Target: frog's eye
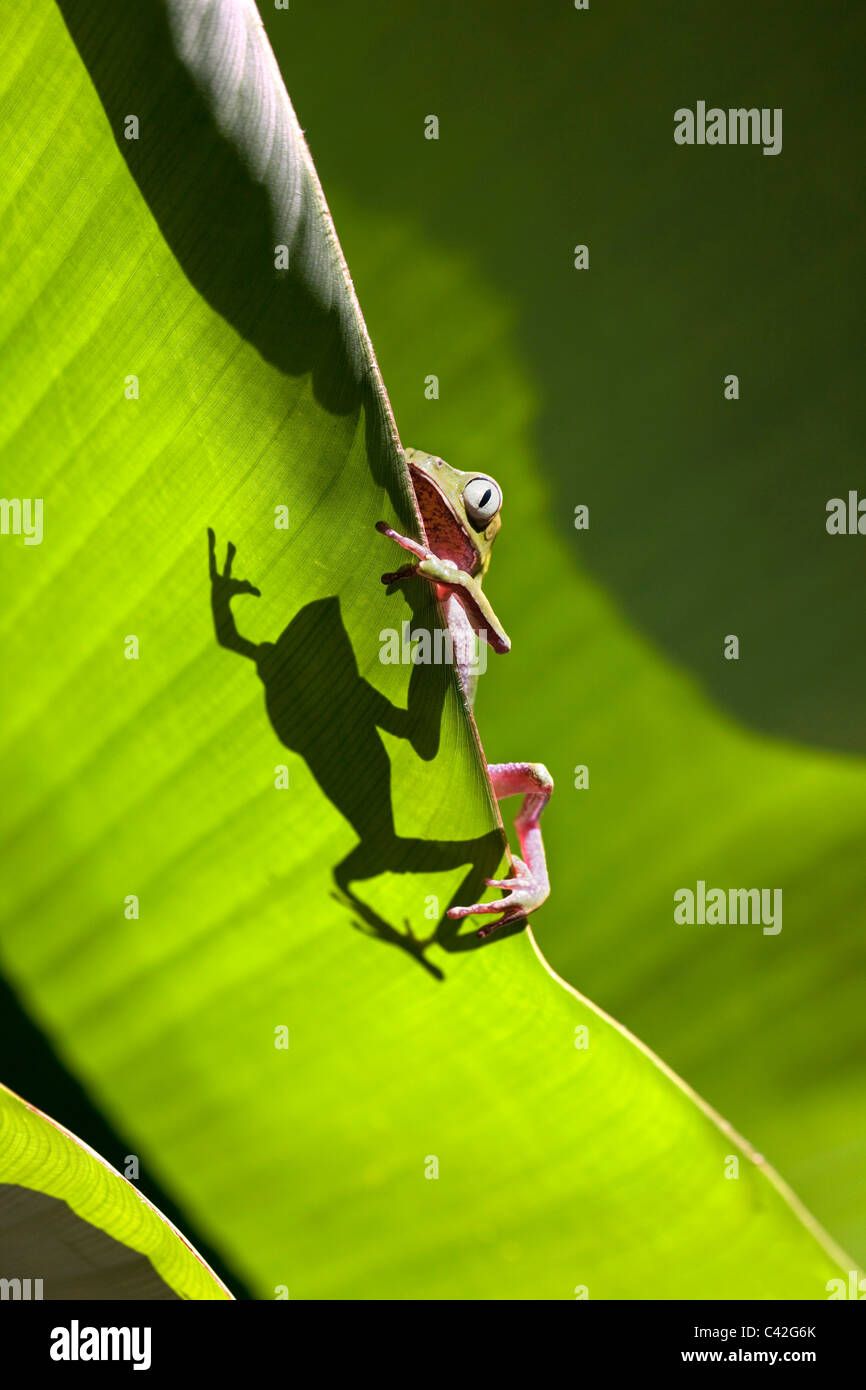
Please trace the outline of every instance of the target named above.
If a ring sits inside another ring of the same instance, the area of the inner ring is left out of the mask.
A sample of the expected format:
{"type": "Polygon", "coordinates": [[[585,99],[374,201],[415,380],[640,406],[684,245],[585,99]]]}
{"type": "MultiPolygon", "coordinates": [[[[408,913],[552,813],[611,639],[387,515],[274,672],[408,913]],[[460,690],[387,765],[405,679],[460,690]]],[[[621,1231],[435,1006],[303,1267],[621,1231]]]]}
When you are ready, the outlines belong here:
{"type": "Polygon", "coordinates": [[[463,500],[468,520],[476,531],[484,531],[502,506],[502,496],[498,486],[492,479],[485,477],[478,477],[469,481],[464,489],[463,500]]]}

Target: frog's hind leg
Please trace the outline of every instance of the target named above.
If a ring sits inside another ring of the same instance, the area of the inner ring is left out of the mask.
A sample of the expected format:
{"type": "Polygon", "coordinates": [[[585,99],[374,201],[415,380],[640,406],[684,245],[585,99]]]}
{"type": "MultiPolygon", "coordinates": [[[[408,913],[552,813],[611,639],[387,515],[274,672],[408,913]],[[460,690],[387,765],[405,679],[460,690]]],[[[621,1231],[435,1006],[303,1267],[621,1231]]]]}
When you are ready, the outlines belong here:
{"type": "Polygon", "coordinates": [[[553,791],[553,779],[544,765],[539,763],[509,763],[490,766],[488,770],[495,795],[499,801],[508,796],[522,794],[524,799],[515,821],[515,825],[523,858],[513,857],[514,875],[506,880],[486,880],[487,885],[504,889],[507,895],[497,901],[450,909],[447,915],[453,919],[478,914],[505,913],[501,919],[480,929],[477,935],[484,937],[506,924],[525,917],[543,903],[550,891],[546,859],[540,825],[540,817],[553,791]]]}

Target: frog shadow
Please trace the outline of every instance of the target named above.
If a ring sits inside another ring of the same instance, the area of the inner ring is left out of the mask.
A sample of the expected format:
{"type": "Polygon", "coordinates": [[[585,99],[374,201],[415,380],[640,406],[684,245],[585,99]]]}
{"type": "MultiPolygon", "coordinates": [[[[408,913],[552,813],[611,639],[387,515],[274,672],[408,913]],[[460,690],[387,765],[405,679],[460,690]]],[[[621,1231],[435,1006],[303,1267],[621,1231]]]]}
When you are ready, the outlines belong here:
{"type": "MultiPolygon", "coordinates": [[[[361,675],[336,594],[311,601],[295,613],[276,641],[253,643],[238,633],[228,598],[255,591],[244,581],[227,580],[217,573],[211,541],[212,604],[217,641],[221,646],[251,660],[264,687],[266,710],[275,734],[284,746],[303,758],[321,790],[357,833],[359,843],[333,868],[334,896],[351,910],[353,926],[368,936],[401,948],[439,981],[444,973],[426,958],[432,944],[450,952],[473,950],[492,943],[443,915],[428,936],[416,936],[407,920],[401,931],[358,897],[353,885],[389,872],[426,876],[468,864],[468,869],[449,906],[476,901],[502,857],[502,837],[497,829],[467,840],[428,840],[397,835],[392,804],[390,760],[380,730],[409,741],[418,756],[429,762],[439,750],[441,720],[450,674],[447,665],[413,665],[406,710],[394,705],[361,675]]],[[[424,623],[424,596],[418,585],[400,583],[417,621],[424,623]]],[[[503,927],[495,936],[501,940],[522,928],[519,922],[503,927]]]]}

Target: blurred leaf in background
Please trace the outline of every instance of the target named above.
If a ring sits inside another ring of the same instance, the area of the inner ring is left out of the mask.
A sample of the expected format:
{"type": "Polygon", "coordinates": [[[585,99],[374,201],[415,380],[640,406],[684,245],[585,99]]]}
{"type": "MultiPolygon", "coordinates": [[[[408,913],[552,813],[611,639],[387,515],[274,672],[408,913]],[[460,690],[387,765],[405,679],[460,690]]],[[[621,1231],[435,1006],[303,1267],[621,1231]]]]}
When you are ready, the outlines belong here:
{"type": "Polygon", "coordinates": [[[50,1300],[157,1299],[225,1300],[231,1295],[182,1235],[123,1177],[72,1134],[0,1084],[0,1153],[3,1159],[0,1186],[0,1255],[3,1278],[31,1282],[16,1295],[50,1300]]]}

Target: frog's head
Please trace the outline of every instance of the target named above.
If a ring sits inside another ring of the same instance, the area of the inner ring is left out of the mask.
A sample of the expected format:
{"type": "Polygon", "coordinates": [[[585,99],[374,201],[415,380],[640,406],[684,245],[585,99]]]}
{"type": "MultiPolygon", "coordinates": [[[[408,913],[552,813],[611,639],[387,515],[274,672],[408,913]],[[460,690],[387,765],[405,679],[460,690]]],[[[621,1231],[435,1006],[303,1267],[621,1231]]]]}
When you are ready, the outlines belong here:
{"type": "Polygon", "coordinates": [[[405,449],[404,454],[408,465],[430,547],[439,558],[451,560],[469,574],[483,576],[489,564],[491,548],[501,524],[502,495],[498,484],[487,475],[475,472],[461,472],[439,458],[414,449],[405,449]]]}

